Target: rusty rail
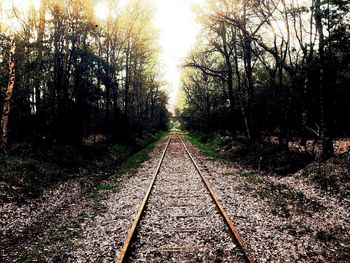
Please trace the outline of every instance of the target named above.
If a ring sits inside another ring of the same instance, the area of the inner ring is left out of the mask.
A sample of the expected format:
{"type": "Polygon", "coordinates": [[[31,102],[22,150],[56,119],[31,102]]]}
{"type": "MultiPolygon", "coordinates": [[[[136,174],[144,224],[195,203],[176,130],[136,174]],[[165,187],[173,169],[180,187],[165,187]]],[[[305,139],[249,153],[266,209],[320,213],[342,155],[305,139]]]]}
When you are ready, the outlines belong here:
{"type": "Polygon", "coordinates": [[[252,263],[254,262],[254,258],[252,254],[251,254],[243,240],[240,236],[237,230],[232,221],[228,216],[224,209],[220,203],[208,181],[203,175],[199,167],[194,159],[192,155],[189,151],[187,147],[180,136],[180,139],[187,153],[195,167],[202,180],[210,194],[225,222],[229,228],[229,230],[241,247],[244,253],[245,258],[249,261],[248,262],[252,263]]]}
{"type": "Polygon", "coordinates": [[[127,262],[129,254],[131,244],[136,234],[136,230],[145,207],[151,193],[154,184],[158,174],[163,161],[167,150],[169,145],[172,138],[172,135],[170,135],[161,157],[157,167],[153,175],[153,177],[145,196],[143,200],[136,216],[133,222],[131,229],[130,229],[123,247],[119,255],[119,261],[122,263],[127,262]]]}

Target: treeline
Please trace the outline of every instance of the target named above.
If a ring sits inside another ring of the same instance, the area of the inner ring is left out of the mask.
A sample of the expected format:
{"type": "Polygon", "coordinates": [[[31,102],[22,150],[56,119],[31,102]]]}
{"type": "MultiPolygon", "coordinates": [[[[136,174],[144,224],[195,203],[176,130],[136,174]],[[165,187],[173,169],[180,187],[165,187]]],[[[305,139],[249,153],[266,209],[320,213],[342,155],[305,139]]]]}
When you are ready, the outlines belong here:
{"type": "Polygon", "coordinates": [[[166,128],[168,113],[166,108],[167,96],[161,89],[161,82],[158,72],[158,60],[157,33],[153,25],[153,8],[143,0],[132,0],[122,9],[113,1],[106,1],[105,18],[97,19],[94,12],[97,2],[78,0],[71,1],[41,0],[39,6],[34,5],[32,1],[28,1],[28,8],[24,11],[22,6],[11,6],[10,11],[0,7],[2,13],[0,43],[0,106],[3,110],[2,135],[3,148],[8,136],[9,144],[25,142],[35,145],[58,143],[59,144],[80,144],[87,138],[95,139],[104,138],[110,141],[130,140],[146,132],[166,128]],[[9,55],[14,57],[14,75],[9,74],[9,55]],[[8,87],[14,82],[13,93],[8,87]],[[14,77],[13,81],[9,81],[10,76],[14,77]],[[9,116],[7,125],[5,116],[9,116]]]}
{"type": "Polygon", "coordinates": [[[197,43],[185,61],[183,72],[183,91],[185,95],[186,106],[178,112],[185,128],[206,131],[230,131],[235,135],[244,135],[251,143],[269,135],[277,135],[281,146],[286,147],[289,141],[297,139],[303,147],[308,139],[314,139],[320,143],[321,157],[327,158],[333,154],[333,138],[350,135],[350,87],[350,2],[343,0],[310,0],[306,1],[296,0],[211,0],[204,6],[198,8],[198,18],[203,28],[197,43]]]}

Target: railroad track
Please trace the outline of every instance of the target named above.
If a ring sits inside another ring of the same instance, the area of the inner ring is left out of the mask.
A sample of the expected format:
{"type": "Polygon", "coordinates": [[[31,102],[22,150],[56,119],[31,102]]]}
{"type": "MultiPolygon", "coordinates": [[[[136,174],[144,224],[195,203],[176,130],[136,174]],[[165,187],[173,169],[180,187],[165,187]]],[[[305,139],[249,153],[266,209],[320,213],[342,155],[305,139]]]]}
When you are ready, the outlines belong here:
{"type": "Polygon", "coordinates": [[[200,262],[255,262],[253,258],[232,222],[227,215],[195,160],[180,135],[175,134],[169,137],[149,187],[139,209],[122,249],[119,254],[119,262],[200,262]]]}

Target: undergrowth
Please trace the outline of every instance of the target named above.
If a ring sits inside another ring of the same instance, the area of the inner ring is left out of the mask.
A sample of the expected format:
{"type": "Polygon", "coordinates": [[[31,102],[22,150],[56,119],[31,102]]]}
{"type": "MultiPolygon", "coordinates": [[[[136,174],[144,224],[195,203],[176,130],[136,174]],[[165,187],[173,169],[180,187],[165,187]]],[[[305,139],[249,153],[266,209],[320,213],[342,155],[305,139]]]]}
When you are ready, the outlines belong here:
{"type": "Polygon", "coordinates": [[[155,134],[150,134],[150,135],[136,141],[139,146],[142,149],[134,154],[124,162],[119,170],[120,175],[121,174],[127,172],[125,171],[133,170],[137,169],[140,165],[143,162],[149,159],[149,154],[155,147],[158,141],[170,134],[168,133],[170,132],[159,132],[155,134]]]}
{"type": "Polygon", "coordinates": [[[322,205],[316,201],[308,198],[301,192],[290,188],[286,185],[282,184],[267,183],[258,190],[256,192],[259,197],[267,200],[272,203],[273,208],[272,213],[283,217],[289,217],[293,212],[311,214],[315,212],[318,212],[323,209],[322,205]]]}
{"type": "MultiPolygon", "coordinates": [[[[167,132],[158,132],[154,134],[149,134],[146,136],[137,140],[136,143],[140,150],[126,158],[118,169],[117,174],[123,174],[130,171],[130,174],[133,174],[135,170],[139,167],[141,163],[149,159],[149,154],[155,147],[158,141],[170,134],[167,132]]],[[[106,182],[102,182],[96,186],[91,193],[90,197],[97,200],[103,197],[103,192],[112,191],[116,191],[115,186],[106,182]]],[[[120,146],[116,147],[114,145],[114,150],[124,150],[120,146]]]]}
{"type": "Polygon", "coordinates": [[[333,195],[339,195],[340,198],[350,198],[350,162],[349,157],[343,154],[344,155],[338,155],[320,164],[316,163],[313,163],[307,167],[302,171],[302,175],[308,178],[314,182],[321,190],[333,195]]]}
{"type": "Polygon", "coordinates": [[[7,155],[0,155],[0,200],[7,202],[12,201],[23,202],[40,196],[45,188],[61,181],[65,181],[73,178],[77,178],[84,184],[94,181],[102,181],[103,179],[120,171],[120,173],[124,172],[130,169],[136,169],[140,163],[148,159],[149,152],[154,148],[157,141],[167,135],[167,132],[158,132],[154,134],[148,134],[141,138],[137,139],[134,144],[117,144],[109,145],[103,144],[74,146],[66,145],[56,145],[48,149],[41,149],[36,151],[28,150],[18,150],[18,147],[7,155]]]}
{"type": "Polygon", "coordinates": [[[185,134],[185,136],[190,142],[201,150],[203,154],[216,160],[228,160],[227,156],[224,155],[219,153],[220,147],[224,146],[227,142],[225,140],[217,136],[213,135],[209,135],[201,133],[195,132],[189,132],[185,134]]]}

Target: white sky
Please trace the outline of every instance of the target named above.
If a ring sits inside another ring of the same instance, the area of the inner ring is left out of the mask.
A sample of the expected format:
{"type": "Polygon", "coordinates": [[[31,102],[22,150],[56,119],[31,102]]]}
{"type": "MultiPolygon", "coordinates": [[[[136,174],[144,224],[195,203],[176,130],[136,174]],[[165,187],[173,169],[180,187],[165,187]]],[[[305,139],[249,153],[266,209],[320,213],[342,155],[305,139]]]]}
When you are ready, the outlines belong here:
{"type": "Polygon", "coordinates": [[[192,10],[193,3],[202,3],[206,0],[148,0],[155,3],[156,7],[156,13],[155,24],[160,30],[161,64],[165,79],[168,83],[168,87],[170,99],[169,104],[169,109],[173,111],[176,103],[180,85],[180,64],[194,43],[199,32],[200,27],[195,20],[195,15],[192,10]]]}

